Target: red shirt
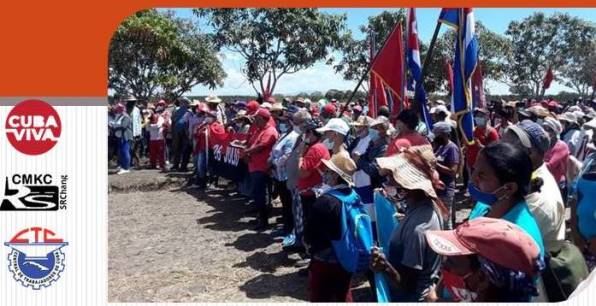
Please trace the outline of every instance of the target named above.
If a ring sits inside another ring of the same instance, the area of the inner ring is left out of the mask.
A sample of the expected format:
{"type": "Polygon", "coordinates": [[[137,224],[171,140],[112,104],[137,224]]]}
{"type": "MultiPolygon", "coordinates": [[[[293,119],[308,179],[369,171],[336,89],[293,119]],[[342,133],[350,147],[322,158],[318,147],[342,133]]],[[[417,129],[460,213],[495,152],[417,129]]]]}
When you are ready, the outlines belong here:
{"type": "MultiPolygon", "coordinates": [[[[479,140],[482,145],[485,146],[499,139],[498,131],[490,126],[488,132],[486,127],[476,127],[473,133],[475,139],[479,140]]],[[[468,147],[466,155],[467,158],[466,161],[469,167],[473,167],[475,164],[480,149],[479,144],[475,143],[468,147]]]]}
{"type": "MultiPolygon", "coordinates": [[[[247,145],[249,147],[253,145],[255,141],[257,136],[258,136],[259,128],[258,128],[255,123],[251,124],[247,133],[248,134],[247,145]]],[[[269,121],[267,122],[267,126],[271,126],[275,128],[276,128],[276,124],[274,119],[272,118],[274,117],[270,117],[269,121]]]]}
{"type": "Polygon", "coordinates": [[[204,125],[196,130],[195,135],[195,140],[197,144],[194,151],[194,155],[201,151],[206,151],[206,139],[205,135],[208,128],[209,130],[209,146],[212,147],[216,143],[223,143],[228,136],[223,125],[217,121],[215,121],[208,125],[204,125]]]}
{"type": "Polygon", "coordinates": [[[261,171],[265,172],[268,168],[267,161],[270,155],[272,149],[279,136],[277,131],[274,126],[266,125],[264,128],[256,132],[256,135],[253,139],[253,144],[249,147],[252,148],[256,146],[263,145],[264,149],[261,150],[250,155],[248,164],[249,172],[254,172],[261,171]]]}
{"type": "Polygon", "coordinates": [[[403,148],[408,148],[412,146],[431,145],[427,139],[427,138],[416,132],[412,132],[405,134],[401,135],[393,142],[388,146],[385,156],[389,156],[393,155],[397,153],[403,148]]]}
{"type": "Polygon", "coordinates": [[[330,159],[329,151],[323,143],[317,143],[308,148],[306,152],[302,158],[302,162],[299,168],[299,172],[308,171],[311,173],[305,177],[300,177],[298,180],[297,187],[299,191],[311,188],[321,183],[322,179],[317,169],[322,166],[322,160],[326,160],[330,159]]]}

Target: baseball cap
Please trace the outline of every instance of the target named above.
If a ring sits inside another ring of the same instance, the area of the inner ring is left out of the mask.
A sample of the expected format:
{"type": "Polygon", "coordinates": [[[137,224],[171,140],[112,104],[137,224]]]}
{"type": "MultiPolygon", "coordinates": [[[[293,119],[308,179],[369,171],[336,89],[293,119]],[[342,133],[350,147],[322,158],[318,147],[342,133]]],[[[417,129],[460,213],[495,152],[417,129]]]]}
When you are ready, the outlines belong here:
{"type": "Polygon", "coordinates": [[[336,112],[336,108],[334,104],[326,104],[323,108],[323,113],[330,114],[335,114],[336,112]]]}
{"type": "Polygon", "coordinates": [[[530,120],[524,120],[517,125],[517,126],[523,130],[527,135],[532,145],[529,148],[533,146],[542,152],[546,152],[549,148],[550,144],[550,140],[546,132],[541,125],[530,120]]]}
{"type": "Polygon", "coordinates": [[[258,102],[254,100],[253,100],[249,102],[248,103],[246,107],[249,116],[250,115],[254,115],[258,110],[260,106],[258,102]]]}
{"type": "Polygon", "coordinates": [[[265,120],[269,120],[271,116],[270,111],[265,108],[261,108],[256,112],[256,116],[259,116],[265,119],[265,120]]]}
{"type": "Polygon", "coordinates": [[[432,130],[433,134],[437,135],[438,134],[450,134],[451,132],[451,126],[449,123],[442,121],[434,124],[433,123],[433,128],[432,130]]]}
{"type": "Polygon", "coordinates": [[[339,118],[333,118],[328,121],[326,125],[321,128],[317,129],[317,132],[321,133],[321,134],[327,131],[333,131],[339,133],[343,135],[347,135],[350,129],[347,123],[343,120],[339,118]]]}
{"type": "Polygon", "coordinates": [[[526,273],[528,275],[535,275],[538,271],[537,263],[540,257],[540,249],[532,237],[516,225],[508,221],[501,219],[481,217],[461,224],[455,230],[443,231],[426,231],[425,236],[429,245],[437,254],[448,256],[478,255],[505,268],[526,273]]]}

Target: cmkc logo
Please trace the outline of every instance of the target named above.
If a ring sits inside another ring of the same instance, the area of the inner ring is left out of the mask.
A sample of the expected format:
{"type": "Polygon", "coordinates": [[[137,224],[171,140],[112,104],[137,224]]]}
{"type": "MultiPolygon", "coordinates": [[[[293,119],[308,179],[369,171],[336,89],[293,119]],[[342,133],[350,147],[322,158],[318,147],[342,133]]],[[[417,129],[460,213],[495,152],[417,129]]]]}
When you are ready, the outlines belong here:
{"type": "Polygon", "coordinates": [[[29,155],[39,155],[47,152],[53,148],[57,142],[60,136],[62,127],[59,115],[53,107],[47,103],[39,100],[25,100],[16,105],[7,116],[5,125],[7,137],[12,146],[21,153],[29,155]]]}
{"type": "Polygon", "coordinates": [[[14,279],[25,287],[29,287],[35,290],[50,286],[59,279],[61,274],[65,268],[65,255],[61,249],[69,244],[62,239],[55,236],[58,236],[51,230],[39,227],[32,227],[20,231],[8,242],[4,244],[11,249],[8,259],[9,263],[9,269],[12,273],[14,279]]]}

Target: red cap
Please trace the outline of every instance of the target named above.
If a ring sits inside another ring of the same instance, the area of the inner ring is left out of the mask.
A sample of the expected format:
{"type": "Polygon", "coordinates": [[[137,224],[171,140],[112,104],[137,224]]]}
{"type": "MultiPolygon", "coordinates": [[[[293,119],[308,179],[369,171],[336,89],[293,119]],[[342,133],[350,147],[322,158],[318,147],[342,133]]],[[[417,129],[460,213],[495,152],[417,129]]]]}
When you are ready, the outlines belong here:
{"type": "Polygon", "coordinates": [[[256,113],[256,116],[259,116],[265,119],[265,120],[269,120],[271,116],[270,111],[264,108],[260,108],[256,113]]]}
{"type": "Polygon", "coordinates": [[[330,104],[326,104],[323,108],[323,113],[330,114],[335,114],[336,112],[336,108],[334,104],[328,103],[330,104]]]}
{"type": "Polygon", "coordinates": [[[540,255],[540,250],[534,239],[523,230],[514,224],[502,219],[486,218],[482,217],[463,223],[454,230],[446,231],[426,231],[425,235],[430,247],[438,254],[448,256],[456,256],[476,254],[485,258],[503,267],[516,271],[520,271],[530,275],[535,275],[537,271],[536,263],[540,255]]]}
{"type": "Polygon", "coordinates": [[[249,102],[248,103],[246,107],[248,116],[249,115],[253,115],[259,110],[260,106],[260,105],[257,101],[253,100],[249,102]]]}

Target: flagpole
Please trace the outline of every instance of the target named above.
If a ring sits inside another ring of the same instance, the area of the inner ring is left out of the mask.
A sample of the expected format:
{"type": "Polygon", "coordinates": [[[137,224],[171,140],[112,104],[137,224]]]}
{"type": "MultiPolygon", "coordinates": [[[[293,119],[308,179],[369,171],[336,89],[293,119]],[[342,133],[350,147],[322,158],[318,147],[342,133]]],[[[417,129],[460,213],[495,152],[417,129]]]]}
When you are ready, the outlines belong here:
{"type": "MultiPolygon", "coordinates": [[[[424,83],[425,77],[432,54],[433,53],[437,37],[440,30],[441,22],[437,22],[429,47],[425,57],[421,73],[420,83],[422,83],[418,85],[424,87],[424,83]]],[[[419,109],[420,105],[418,99],[418,92],[416,89],[415,92],[414,99],[413,104],[414,102],[413,108],[417,110],[419,109]]]]}
{"type": "MultiPolygon", "coordinates": [[[[356,86],[346,104],[349,104],[355,95],[355,94],[361,85],[365,78],[370,72],[374,63],[378,56],[380,52],[376,52],[376,53],[370,63],[366,71],[362,76],[356,86]]],[[[381,48],[377,50],[382,50],[386,45],[388,43],[389,39],[393,34],[399,26],[399,22],[396,24],[391,32],[386,38],[381,48]]]]}
{"type": "Polygon", "coordinates": [[[409,11],[411,9],[407,9],[406,16],[406,23],[404,28],[405,30],[405,35],[403,35],[404,45],[404,51],[402,54],[403,58],[402,65],[402,95],[400,103],[400,113],[403,109],[404,105],[404,101],[407,97],[407,73],[408,69],[407,62],[407,56],[406,56],[408,48],[409,32],[409,26],[410,22],[409,17],[410,16],[409,11]]]}

